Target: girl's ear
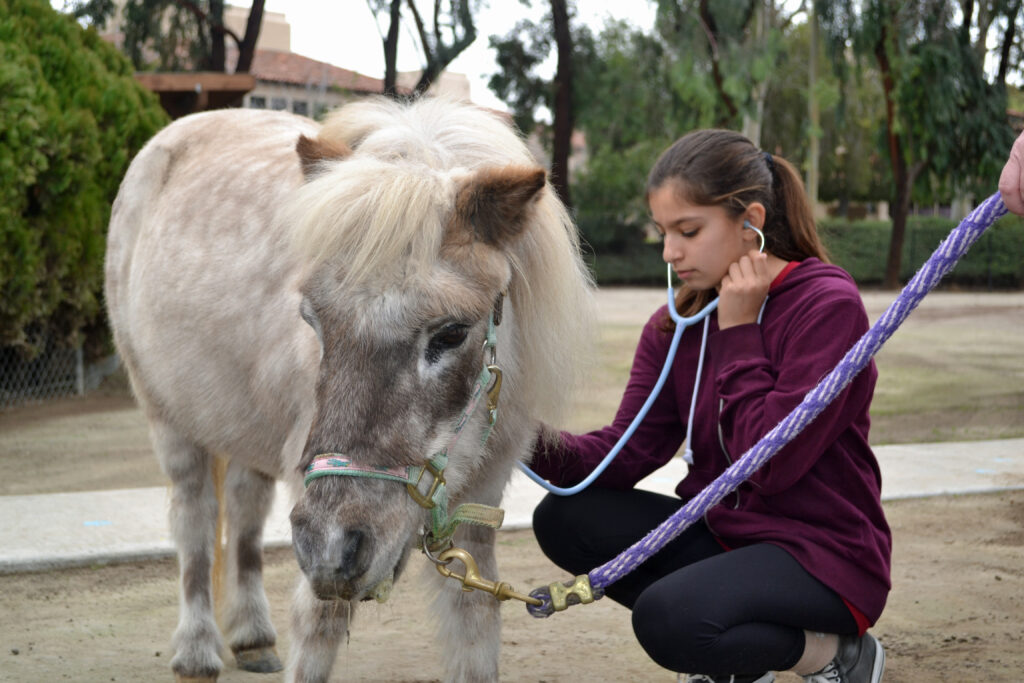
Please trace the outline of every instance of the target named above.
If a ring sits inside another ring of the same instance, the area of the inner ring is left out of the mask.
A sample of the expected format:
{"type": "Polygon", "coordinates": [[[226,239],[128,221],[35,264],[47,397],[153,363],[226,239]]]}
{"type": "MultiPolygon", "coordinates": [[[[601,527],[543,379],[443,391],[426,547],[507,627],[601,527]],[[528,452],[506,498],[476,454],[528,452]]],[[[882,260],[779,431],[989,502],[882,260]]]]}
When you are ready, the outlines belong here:
{"type": "Polygon", "coordinates": [[[755,227],[763,230],[766,218],[766,211],[764,206],[759,202],[752,202],[747,208],[742,217],[743,220],[747,220],[755,227]]]}
{"type": "Polygon", "coordinates": [[[766,213],[763,205],[755,201],[747,207],[746,211],[742,214],[741,219],[745,228],[754,228],[742,231],[742,239],[750,244],[751,247],[760,251],[764,251],[763,247],[764,243],[763,229],[766,213]]]}

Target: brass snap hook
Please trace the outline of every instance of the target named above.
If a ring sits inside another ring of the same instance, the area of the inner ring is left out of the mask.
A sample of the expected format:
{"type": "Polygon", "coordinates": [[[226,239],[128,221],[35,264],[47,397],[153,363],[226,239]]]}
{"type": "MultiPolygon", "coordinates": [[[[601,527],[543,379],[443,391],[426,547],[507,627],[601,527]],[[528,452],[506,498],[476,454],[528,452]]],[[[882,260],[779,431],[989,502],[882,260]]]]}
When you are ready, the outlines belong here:
{"type": "Polygon", "coordinates": [[[515,592],[508,583],[490,581],[480,576],[478,565],[469,552],[461,548],[453,547],[440,553],[437,557],[435,562],[438,572],[447,578],[453,578],[462,583],[464,592],[479,590],[492,594],[499,601],[515,599],[537,606],[542,604],[541,600],[515,592]],[[456,559],[462,562],[465,568],[464,575],[457,574],[447,567],[451,561],[456,559]]]}

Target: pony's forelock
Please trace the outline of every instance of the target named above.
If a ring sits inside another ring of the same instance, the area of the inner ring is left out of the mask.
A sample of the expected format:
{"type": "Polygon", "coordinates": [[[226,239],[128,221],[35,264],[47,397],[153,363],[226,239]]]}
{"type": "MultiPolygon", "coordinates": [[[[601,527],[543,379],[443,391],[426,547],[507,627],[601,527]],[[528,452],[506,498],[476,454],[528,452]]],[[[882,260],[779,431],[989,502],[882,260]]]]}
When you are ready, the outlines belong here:
{"type": "MultiPolygon", "coordinates": [[[[318,266],[334,262],[343,267],[343,284],[389,277],[393,283],[424,275],[436,265],[458,177],[481,168],[536,163],[519,134],[496,114],[472,105],[445,99],[425,98],[406,105],[383,99],[370,99],[348,105],[329,116],[319,135],[347,144],[354,152],[349,158],[327,165],[323,172],[298,190],[285,213],[294,245],[318,266]]],[[[515,354],[518,376],[514,380],[531,415],[553,423],[569,409],[569,391],[578,385],[580,360],[592,344],[594,315],[591,278],[580,258],[576,228],[550,186],[546,186],[531,207],[525,230],[506,253],[513,274],[508,294],[516,316],[516,348],[504,350],[515,354]]]]}
{"type": "Polygon", "coordinates": [[[344,287],[373,282],[399,281],[419,275],[432,266],[443,237],[445,210],[453,193],[453,186],[450,178],[427,169],[389,163],[360,156],[334,164],[333,168],[303,185],[295,193],[284,217],[290,231],[292,245],[315,269],[328,264],[336,269],[335,275],[344,287]]]}

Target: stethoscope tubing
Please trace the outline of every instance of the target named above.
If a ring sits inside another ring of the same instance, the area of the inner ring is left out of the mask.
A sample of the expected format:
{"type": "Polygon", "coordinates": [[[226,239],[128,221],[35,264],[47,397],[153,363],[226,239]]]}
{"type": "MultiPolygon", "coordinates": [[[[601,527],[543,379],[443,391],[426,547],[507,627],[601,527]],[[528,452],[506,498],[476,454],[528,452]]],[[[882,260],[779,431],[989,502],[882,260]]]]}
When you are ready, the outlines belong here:
{"type": "MultiPolygon", "coordinates": [[[[716,309],[719,301],[717,297],[692,316],[683,316],[678,313],[675,304],[675,292],[671,283],[672,269],[671,264],[666,264],[668,284],[667,295],[667,307],[669,315],[676,325],[662,370],[651,392],[630,424],[599,464],[584,480],[571,487],[560,487],[552,484],[534,472],[524,462],[517,462],[518,467],[527,477],[553,494],[561,496],[575,495],[585,489],[604,472],[636,431],[660,393],[664,385],[673,364],[681,337],[686,328],[704,320],[716,309]]],[[[760,241],[760,251],[764,252],[765,238],[762,231],[745,221],[744,226],[753,230],[758,234],[760,241]]]]}

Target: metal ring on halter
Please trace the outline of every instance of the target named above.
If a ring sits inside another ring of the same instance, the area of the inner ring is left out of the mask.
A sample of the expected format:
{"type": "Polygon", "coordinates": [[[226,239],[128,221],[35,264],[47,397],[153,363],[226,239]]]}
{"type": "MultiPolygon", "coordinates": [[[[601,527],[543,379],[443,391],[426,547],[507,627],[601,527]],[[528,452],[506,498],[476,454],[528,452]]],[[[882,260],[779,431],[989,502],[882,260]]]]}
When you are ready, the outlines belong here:
{"type": "MultiPolygon", "coordinates": [[[[427,539],[429,534],[429,529],[425,529],[422,538],[422,551],[433,564],[440,566],[448,565],[451,561],[451,559],[443,560],[439,559],[430,549],[427,539]]],[[[448,539],[447,547],[442,549],[438,555],[454,547],[454,542],[450,539],[448,539]]]]}
{"type": "Polygon", "coordinates": [[[492,365],[496,364],[496,346],[491,339],[485,339],[482,348],[483,352],[489,353],[489,363],[485,358],[485,364],[492,365]]]}

